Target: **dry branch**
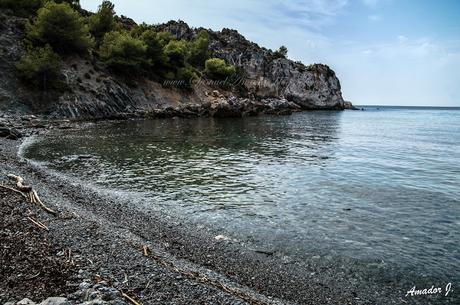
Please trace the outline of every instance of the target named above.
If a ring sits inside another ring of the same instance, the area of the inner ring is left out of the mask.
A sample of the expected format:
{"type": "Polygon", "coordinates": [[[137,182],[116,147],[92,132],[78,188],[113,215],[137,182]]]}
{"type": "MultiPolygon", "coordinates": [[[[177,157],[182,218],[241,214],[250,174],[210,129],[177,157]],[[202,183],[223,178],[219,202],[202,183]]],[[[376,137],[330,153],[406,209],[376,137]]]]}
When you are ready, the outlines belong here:
{"type": "Polygon", "coordinates": [[[140,303],[135,300],[134,299],[123,292],[121,292],[122,296],[132,303],[132,304],[137,305],[141,305],[140,303]]]}
{"type": "Polygon", "coordinates": [[[6,175],[11,179],[16,181],[16,185],[17,187],[20,191],[28,193],[32,191],[32,187],[24,184],[24,180],[22,177],[10,174],[6,175]]]}
{"type": "Polygon", "coordinates": [[[44,229],[48,231],[49,231],[49,228],[45,225],[39,221],[37,220],[35,220],[29,216],[28,219],[34,224],[38,227],[42,229],[44,229]]]}
{"type": "Polygon", "coordinates": [[[0,184],[0,187],[5,189],[10,190],[21,195],[24,199],[28,200],[27,196],[23,193],[20,191],[10,187],[5,186],[0,184]]]}
{"type": "Polygon", "coordinates": [[[147,257],[150,255],[150,250],[145,244],[143,247],[143,255],[147,257]]]}
{"type": "Polygon", "coordinates": [[[33,195],[34,201],[40,205],[43,209],[49,213],[54,214],[52,215],[57,215],[57,212],[56,212],[48,207],[42,202],[37,193],[35,190],[32,191],[33,195]]]}
{"type": "Polygon", "coordinates": [[[20,190],[17,190],[3,186],[2,187],[12,190],[21,194],[24,198],[32,203],[35,203],[41,206],[45,211],[54,215],[57,215],[57,212],[46,206],[41,200],[38,195],[37,191],[32,188],[32,186],[26,185],[24,184],[24,180],[22,177],[11,174],[7,174],[8,177],[16,182],[16,187],[20,190]]]}

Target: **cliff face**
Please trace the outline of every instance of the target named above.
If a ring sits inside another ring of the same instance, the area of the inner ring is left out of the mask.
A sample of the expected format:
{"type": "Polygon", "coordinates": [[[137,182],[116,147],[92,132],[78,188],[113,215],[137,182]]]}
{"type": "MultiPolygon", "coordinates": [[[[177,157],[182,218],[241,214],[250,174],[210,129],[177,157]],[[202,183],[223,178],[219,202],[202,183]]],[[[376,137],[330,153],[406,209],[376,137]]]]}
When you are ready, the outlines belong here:
{"type": "MultiPolygon", "coordinates": [[[[258,113],[284,114],[305,109],[343,109],[349,107],[342,99],[340,84],[334,72],[325,65],[314,65],[308,66],[283,58],[274,58],[273,53],[250,42],[234,30],[225,29],[220,32],[208,31],[211,39],[210,47],[214,57],[223,58],[243,70],[246,77],[241,79],[244,91],[222,90],[201,82],[195,85],[191,92],[178,88],[165,88],[160,84],[147,79],[138,79],[127,82],[108,71],[98,63],[77,57],[64,58],[63,73],[67,89],[63,92],[50,91],[42,92],[32,90],[20,82],[15,73],[15,63],[25,51],[22,41],[24,33],[22,29],[25,20],[0,14],[0,110],[22,113],[45,113],[57,117],[82,118],[104,118],[126,116],[235,116],[254,115],[258,113]]],[[[192,39],[201,29],[192,29],[182,22],[171,22],[157,26],[161,30],[165,30],[182,39],[192,39]]],[[[126,27],[130,27],[133,23],[126,19],[126,27]]]]}
{"type": "Polygon", "coordinates": [[[244,82],[249,93],[255,98],[284,98],[297,104],[304,109],[343,109],[349,106],[342,98],[340,83],[334,72],[327,65],[317,64],[306,66],[301,63],[284,58],[276,58],[273,52],[247,40],[235,30],[225,29],[219,32],[212,31],[201,28],[193,30],[185,23],[172,21],[166,24],[158,26],[159,30],[169,31],[178,38],[190,40],[201,30],[207,31],[210,35],[211,40],[210,47],[215,57],[223,58],[229,63],[241,68],[245,71],[247,77],[244,82]]]}
{"type": "Polygon", "coordinates": [[[342,108],[344,102],[342,97],[340,83],[335,74],[328,66],[319,64],[308,66],[283,58],[273,58],[273,53],[250,42],[234,30],[225,29],[221,32],[213,35],[215,39],[212,44],[213,51],[216,56],[223,58],[237,66],[242,67],[247,74],[248,78],[246,83],[249,91],[253,93],[254,96],[263,98],[270,97],[283,97],[297,104],[305,109],[329,109],[342,108]]]}

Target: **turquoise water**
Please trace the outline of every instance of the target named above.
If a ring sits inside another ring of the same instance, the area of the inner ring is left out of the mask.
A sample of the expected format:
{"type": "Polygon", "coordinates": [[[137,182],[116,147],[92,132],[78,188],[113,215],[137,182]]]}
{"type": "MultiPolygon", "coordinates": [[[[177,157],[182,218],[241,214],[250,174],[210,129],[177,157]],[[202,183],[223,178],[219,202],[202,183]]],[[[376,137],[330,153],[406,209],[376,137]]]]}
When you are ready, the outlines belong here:
{"type": "Polygon", "coordinates": [[[93,124],[82,130],[60,132],[59,136],[44,137],[26,149],[26,156],[83,181],[90,179],[103,188],[122,190],[134,198],[142,198],[143,205],[172,210],[195,221],[213,225],[238,238],[263,244],[269,249],[301,257],[317,252],[363,260],[370,260],[413,271],[418,274],[455,281],[460,278],[460,111],[435,109],[374,108],[361,111],[297,113],[291,116],[263,116],[238,119],[216,119],[210,118],[127,121],[114,124],[93,124]]]}

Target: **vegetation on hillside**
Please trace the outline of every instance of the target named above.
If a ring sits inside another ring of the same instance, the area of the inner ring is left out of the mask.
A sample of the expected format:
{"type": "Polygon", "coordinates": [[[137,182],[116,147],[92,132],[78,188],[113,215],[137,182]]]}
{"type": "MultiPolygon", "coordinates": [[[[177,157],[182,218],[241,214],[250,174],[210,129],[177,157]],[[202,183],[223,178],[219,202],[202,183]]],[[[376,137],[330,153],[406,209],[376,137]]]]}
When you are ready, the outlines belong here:
{"type": "Polygon", "coordinates": [[[226,64],[226,63],[223,59],[217,58],[210,58],[212,59],[207,59],[205,63],[205,74],[211,78],[212,79],[220,80],[224,80],[232,77],[236,72],[236,70],[234,66],[226,64]]]}
{"type": "Polygon", "coordinates": [[[43,1],[41,0],[0,0],[0,8],[3,9],[7,9],[12,11],[15,15],[23,17],[26,17],[33,14],[43,5],[43,1]]]}
{"type": "Polygon", "coordinates": [[[276,50],[273,54],[274,59],[281,58],[287,58],[288,50],[285,46],[281,46],[278,50],[276,50]]]}
{"type": "Polygon", "coordinates": [[[61,64],[61,58],[52,49],[48,44],[41,48],[32,48],[27,54],[23,56],[17,64],[18,73],[21,78],[33,86],[40,89],[44,90],[52,88],[56,88],[56,86],[60,84],[61,72],[60,74],[61,64]]]}
{"type": "Polygon", "coordinates": [[[97,41],[101,41],[105,34],[115,30],[117,25],[115,20],[115,16],[114,5],[109,1],[103,1],[98,10],[97,13],[89,17],[88,21],[90,32],[97,41]]]}
{"type": "Polygon", "coordinates": [[[137,38],[133,37],[127,32],[122,32],[114,31],[105,34],[101,45],[98,52],[100,59],[115,71],[132,73],[136,74],[143,68],[143,64],[145,64],[145,56],[147,47],[143,41],[137,38]]]}
{"type": "Polygon", "coordinates": [[[68,4],[64,2],[58,4],[54,2],[47,2],[43,7],[38,10],[37,17],[33,23],[29,23],[26,27],[27,37],[36,45],[40,45],[49,44],[53,49],[59,53],[71,54],[72,53],[84,53],[95,44],[87,26],[83,17],[68,4]]]}
{"type": "Polygon", "coordinates": [[[109,1],[103,1],[96,13],[89,15],[80,9],[79,1],[73,0],[0,0],[0,8],[7,8],[16,15],[29,17],[29,21],[26,27],[26,43],[28,51],[19,62],[17,66],[22,78],[37,87],[45,89],[45,86],[37,86],[32,79],[46,79],[47,88],[51,87],[50,82],[59,80],[60,56],[77,55],[87,57],[94,61],[98,61],[114,72],[122,76],[137,77],[146,77],[156,81],[167,80],[181,80],[185,87],[191,88],[192,80],[199,76],[203,76],[215,80],[224,80],[230,78],[237,73],[235,67],[226,63],[223,59],[211,58],[211,52],[209,46],[209,37],[207,31],[201,31],[192,40],[179,40],[170,33],[158,31],[155,26],[144,24],[137,25],[131,28],[120,24],[120,18],[116,17],[114,5],[109,1]],[[48,66],[44,64],[45,58],[51,60],[48,66]],[[35,64],[32,59],[38,60],[35,64]]]}

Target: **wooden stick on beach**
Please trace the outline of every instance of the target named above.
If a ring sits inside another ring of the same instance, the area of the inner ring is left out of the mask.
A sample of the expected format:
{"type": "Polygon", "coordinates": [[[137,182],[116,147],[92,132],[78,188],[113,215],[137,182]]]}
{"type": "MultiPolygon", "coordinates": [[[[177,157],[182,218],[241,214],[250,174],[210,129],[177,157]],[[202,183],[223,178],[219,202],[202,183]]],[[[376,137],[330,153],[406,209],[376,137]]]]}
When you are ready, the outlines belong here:
{"type": "Polygon", "coordinates": [[[1,183],[0,186],[0,187],[14,192],[20,194],[25,200],[29,200],[29,197],[28,199],[27,195],[20,191],[10,187],[2,185],[1,183]]]}
{"type": "Polygon", "coordinates": [[[24,180],[22,177],[10,174],[6,175],[11,179],[16,181],[16,187],[22,192],[29,193],[32,191],[32,187],[24,184],[24,180]]]}
{"type": "Polygon", "coordinates": [[[141,304],[129,296],[123,292],[121,292],[122,296],[132,303],[134,305],[141,305],[141,304]]]}
{"type": "Polygon", "coordinates": [[[32,186],[26,185],[24,184],[24,180],[22,177],[10,174],[7,174],[8,177],[16,182],[16,186],[18,190],[2,186],[3,187],[20,193],[28,200],[32,203],[35,203],[39,205],[47,212],[54,215],[57,215],[57,212],[46,206],[41,200],[38,195],[37,191],[32,188],[32,186]]]}
{"type": "Polygon", "coordinates": [[[52,215],[57,215],[57,212],[56,212],[48,207],[42,202],[37,193],[35,190],[32,190],[34,199],[43,209],[49,213],[54,214],[52,215]]]}
{"type": "Polygon", "coordinates": [[[48,231],[49,231],[49,228],[45,225],[39,221],[38,220],[34,220],[33,218],[29,216],[28,219],[34,224],[38,227],[42,229],[44,229],[48,231]]]}

